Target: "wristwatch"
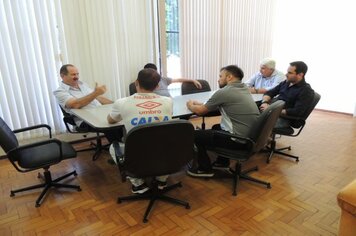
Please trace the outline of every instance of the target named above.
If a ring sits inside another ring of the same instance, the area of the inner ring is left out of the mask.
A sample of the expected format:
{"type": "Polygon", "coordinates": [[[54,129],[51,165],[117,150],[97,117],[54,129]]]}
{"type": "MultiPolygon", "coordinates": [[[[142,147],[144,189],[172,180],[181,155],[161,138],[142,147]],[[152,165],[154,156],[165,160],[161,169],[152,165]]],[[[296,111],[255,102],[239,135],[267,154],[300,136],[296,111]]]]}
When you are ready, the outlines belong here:
{"type": "Polygon", "coordinates": [[[269,102],[264,100],[260,103],[262,104],[266,103],[269,104],[269,102]]]}

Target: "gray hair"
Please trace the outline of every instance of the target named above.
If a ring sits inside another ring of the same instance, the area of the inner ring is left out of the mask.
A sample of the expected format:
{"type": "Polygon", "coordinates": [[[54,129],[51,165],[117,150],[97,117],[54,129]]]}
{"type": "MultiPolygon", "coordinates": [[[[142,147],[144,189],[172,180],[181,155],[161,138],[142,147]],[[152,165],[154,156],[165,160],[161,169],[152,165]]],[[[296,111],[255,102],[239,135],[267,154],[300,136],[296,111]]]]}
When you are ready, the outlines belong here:
{"type": "Polygon", "coordinates": [[[260,66],[265,66],[270,69],[275,69],[276,62],[274,62],[276,61],[270,58],[266,58],[262,60],[261,59],[260,66]]]}

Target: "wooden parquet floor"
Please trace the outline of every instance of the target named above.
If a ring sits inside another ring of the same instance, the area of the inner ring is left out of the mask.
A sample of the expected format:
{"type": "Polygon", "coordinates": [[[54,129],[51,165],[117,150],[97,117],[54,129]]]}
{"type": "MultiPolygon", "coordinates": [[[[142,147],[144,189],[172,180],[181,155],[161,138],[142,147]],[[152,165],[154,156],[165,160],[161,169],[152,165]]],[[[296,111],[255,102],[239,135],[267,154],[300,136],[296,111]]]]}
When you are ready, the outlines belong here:
{"type": "MultiPolygon", "coordinates": [[[[121,183],[116,167],[106,163],[110,154],[104,153],[95,163],[91,159],[92,152],[80,153],[76,159],[65,161],[51,168],[52,174],[57,177],[75,168],[78,173],[77,177],[70,178],[68,182],[80,184],[82,192],[52,189],[40,208],[35,208],[34,203],[41,190],[35,190],[18,194],[12,199],[9,195],[9,190],[37,183],[37,172],[23,174],[16,171],[8,160],[0,160],[0,235],[336,235],[340,211],[336,201],[336,196],[339,190],[356,177],[356,119],[346,115],[314,111],[301,135],[295,138],[283,137],[277,141],[279,146],[292,144],[291,153],[300,155],[300,162],[276,155],[268,165],[265,161],[267,155],[262,152],[249,161],[248,166],[258,165],[260,170],[253,175],[272,182],[272,190],[245,181],[241,182],[237,197],[231,195],[232,180],[207,180],[188,177],[183,171],[170,177],[170,182],[182,181],[183,187],[171,192],[171,196],[189,201],[191,209],[160,202],[156,203],[147,223],[142,223],[142,217],[148,203],[147,201],[116,203],[117,196],[130,194],[130,183],[121,183]]],[[[210,125],[215,122],[216,117],[207,120],[210,125]]],[[[201,121],[197,118],[196,123],[201,121]]]]}

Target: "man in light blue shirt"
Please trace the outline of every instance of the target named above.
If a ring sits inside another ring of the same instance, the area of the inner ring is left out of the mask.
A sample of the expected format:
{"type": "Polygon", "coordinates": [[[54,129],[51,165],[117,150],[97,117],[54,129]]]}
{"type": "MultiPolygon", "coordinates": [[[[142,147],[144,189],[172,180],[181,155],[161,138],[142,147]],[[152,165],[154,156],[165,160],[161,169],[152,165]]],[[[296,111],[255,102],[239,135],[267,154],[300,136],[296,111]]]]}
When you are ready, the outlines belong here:
{"type": "Polygon", "coordinates": [[[285,80],[286,76],[281,72],[275,69],[276,64],[274,60],[270,58],[264,58],[260,63],[260,71],[252,76],[250,79],[245,82],[245,83],[249,88],[251,93],[262,94],[275,87],[281,82],[285,80]]]}

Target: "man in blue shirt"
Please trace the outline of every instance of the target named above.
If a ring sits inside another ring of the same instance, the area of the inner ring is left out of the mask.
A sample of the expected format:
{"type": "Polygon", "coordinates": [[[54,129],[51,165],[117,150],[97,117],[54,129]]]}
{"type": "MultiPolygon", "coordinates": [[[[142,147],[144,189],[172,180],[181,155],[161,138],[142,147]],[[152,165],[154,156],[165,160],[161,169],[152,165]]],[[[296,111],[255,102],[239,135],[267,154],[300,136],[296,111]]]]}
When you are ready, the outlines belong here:
{"type": "MultiPolygon", "coordinates": [[[[307,65],[301,61],[296,61],[290,63],[287,74],[287,79],[274,88],[266,92],[263,97],[261,107],[260,105],[260,110],[264,110],[268,107],[270,103],[276,100],[281,100],[285,101],[285,106],[280,115],[291,116],[302,116],[308,108],[313,100],[314,95],[314,91],[311,87],[305,80],[305,75],[308,69],[307,65]],[[275,96],[280,95],[277,97],[275,96]]],[[[279,118],[275,127],[279,128],[290,127],[291,121],[287,119],[279,118]]]]}
{"type": "Polygon", "coordinates": [[[276,62],[273,59],[269,58],[264,58],[260,63],[260,71],[252,76],[252,77],[244,83],[248,86],[251,93],[259,94],[263,94],[265,93],[276,86],[282,81],[286,79],[286,76],[281,72],[275,69],[276,62]]]}

